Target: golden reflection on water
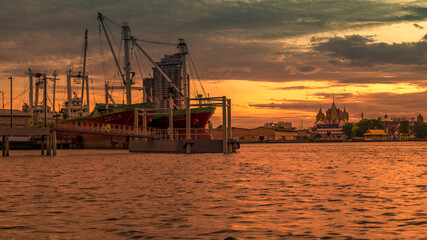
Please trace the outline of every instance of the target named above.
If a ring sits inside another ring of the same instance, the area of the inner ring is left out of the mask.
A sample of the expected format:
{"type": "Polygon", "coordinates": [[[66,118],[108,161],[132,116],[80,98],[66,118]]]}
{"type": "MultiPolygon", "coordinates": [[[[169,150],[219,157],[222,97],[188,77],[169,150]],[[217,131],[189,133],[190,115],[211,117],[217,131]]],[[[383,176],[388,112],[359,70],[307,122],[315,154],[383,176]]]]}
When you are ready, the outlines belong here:
{"type": "Polygon", "coordinates": [[[372,239],[413,239],[426,237],[427,214],[426,210],[427,142],[407,142],[403,143],[342,143],[320,144],[265,144],[243,145],[238,153],[229,155],[217,154],[133,154],[120,150],[61,150],[56,157],[37,157],[38,151],[11,151],[14,156],[0,160],[0,238],[31,239],[47,238],[84,239],[150,238],[159,239],[223,239],[230,236],[240,239],[304,239],[308,238],[341,239],[361,238],[372,239]]]}

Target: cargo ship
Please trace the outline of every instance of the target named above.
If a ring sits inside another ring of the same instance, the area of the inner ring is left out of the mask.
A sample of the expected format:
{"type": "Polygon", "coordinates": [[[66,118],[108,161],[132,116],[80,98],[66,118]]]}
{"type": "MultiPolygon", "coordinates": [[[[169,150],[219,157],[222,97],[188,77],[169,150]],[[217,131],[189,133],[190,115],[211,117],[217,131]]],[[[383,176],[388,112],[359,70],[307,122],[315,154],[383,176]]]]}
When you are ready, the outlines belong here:
{"type": "MultiPolygon", "coordinates": [[[[106,18],[98,12],[99,25],[104,34],[114,60],[118,74],[122,83],[121,86],[111,86],[107,80],[105,86],[105,103],[95,105],[94,109],[89,115],[89,86],[88,77],[85,71],[87,40],[87,31],[85,36],[83,69],[83,73],[73,75],[70,69],[67,75],[67,100],[60,111],[56,114],[55,123],[56,127],[63,127],[69,125],[79,125],[97,124],[102,125],[109,124],[134,126],[134,109],[137,108],[153,114],[145,118],[148,128],[169,129],[169,117],[160,114],[155,116],[156,111],[163,111],[172,105],[173,111],[173,126],[176,133],[176,138],[185,139],[186,118],[185,99],[190,98],[190,77],[187,71],[187,63],[190,59],[188,49],[184,40],[180,39],[176,45],[179,51],[171,55],[167,55],[159,62],[155,62],[140,45],[138,40],[131,35],[131,30],[126,22],[122,27],[121,35],[123,49],[118,51],[123,53],[123,63],[121,67],[110,39],[106,18]],[[149,78],[143,78],[143,87],[135,87],[135,73],[131,68],[131,55],[135,53],[135,48],[140,51],[152,65],[152,71],[149,78]],[[117,104],[110,92],[115,89],[124,91],[124,104],[117,104]],[[143,103],[133,103],[132,98],[132,90],[143,91],[143,103]],[[72,96],[72,78],[76,84],[81,82],[81,97],[72,96]],[[84,104],[84,96],[86,96],[86,104],[84,104]],[[133,49],[131,54],[131,45],[133,49]]],[[[126,148],[129,139],[125,137],[63,132],[57,131],[58,143],[79,148],[126,148]]],[[[211,139],[211,135],[205,130],[216,108],[207,104],[207,106],[191,109],[191,139],[211,139]]],[[[34,114],[34,106],[30,104],[27,108],[34,114]]],[[[142,126],[143,118],[138,116],[138,125],[142,126]]],[[[202,97],[204,95],[196,95],[202,97]]]]}

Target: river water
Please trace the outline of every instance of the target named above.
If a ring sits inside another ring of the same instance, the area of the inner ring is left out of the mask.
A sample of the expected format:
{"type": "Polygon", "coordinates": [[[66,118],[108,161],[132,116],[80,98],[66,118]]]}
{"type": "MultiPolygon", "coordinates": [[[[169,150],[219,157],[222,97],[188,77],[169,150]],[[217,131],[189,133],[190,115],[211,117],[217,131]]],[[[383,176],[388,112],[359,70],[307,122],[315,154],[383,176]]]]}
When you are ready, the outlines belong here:
{"type": "Polygon", "coordinates": [[[58,156],[40,156],[38,151],[11,151],[12,156],[0,159],[0,239],[222,239],[229,237],[242,239],[427,239],[427,142],[388,142],[382,143],[251,144],[245,145],[235,154],[152,154],[130,153],[125,150],[58,150],[58,156]]]}

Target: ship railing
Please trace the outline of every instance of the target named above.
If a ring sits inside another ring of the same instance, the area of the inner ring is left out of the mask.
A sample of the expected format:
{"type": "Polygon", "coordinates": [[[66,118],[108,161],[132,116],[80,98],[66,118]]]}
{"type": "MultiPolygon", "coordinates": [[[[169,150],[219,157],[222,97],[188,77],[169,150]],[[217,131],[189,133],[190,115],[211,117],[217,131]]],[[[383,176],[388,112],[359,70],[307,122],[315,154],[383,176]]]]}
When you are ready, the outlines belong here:
{"type": "MultiPolygon", "coordinates": [[[[101,132],[106,133],[106,132],[126,135],[139,136],[147,136],[152,137],[156,139],[171,139],[171,133],[172,135],[172,139],[185,139],[186,133],[186,128],[173,128],[172,134],[169,128],[165,129],[144,127],[138,127],[136,128],[132,125],[119,124],[103,123],[95,123],[74,122],[58,126],[58,128],[74,130],[85,132],[101,132]]],[[[203,128],[192,128],[190,132],[191,132],[191,139],[195,140],[200,139],[210,139],[211,135],[203,128]]]]}
{"type": "Polygon", "coordinates": [[[92,123],[74,122],[57,126],[58,128],[74,130],[88,132],[107,132],[120,134],[127,135],[133,135],[148,136],[162,139],[166,133],[164,132],[169,130],[167,129],[162,129],[152,128],[144,127],[146,128],[140,127],[136,128],[132,125],[121,124],[101,123],[92,123]]]}
{"type": "MultiPolygon", "coordinates": [[[[206,129],[202,128],[191,128],[190,132],[191,138],[191,139],[195,140],[202,139],[211,139],[211,135],[206,129]]],[[[178,128],[174,130],[176,130],[177,134],[175,137],[175,139],[185,139],[186,137],[186,129],[184,128],[178,128]]]]}

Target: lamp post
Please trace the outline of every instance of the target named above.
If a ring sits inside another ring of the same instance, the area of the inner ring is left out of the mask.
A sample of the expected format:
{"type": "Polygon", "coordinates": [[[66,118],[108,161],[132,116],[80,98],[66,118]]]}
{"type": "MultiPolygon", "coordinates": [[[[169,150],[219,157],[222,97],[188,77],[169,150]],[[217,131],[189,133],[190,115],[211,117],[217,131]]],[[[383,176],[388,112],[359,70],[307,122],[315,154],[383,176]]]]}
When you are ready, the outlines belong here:
{"type": "Polygon", "coordinates": [[[10,125],[12,129],[13,126],[13,122],[12,118],[13,120],[12,105],[12,77],[13,76],[9,77],[10,81],[10,125]]]}

